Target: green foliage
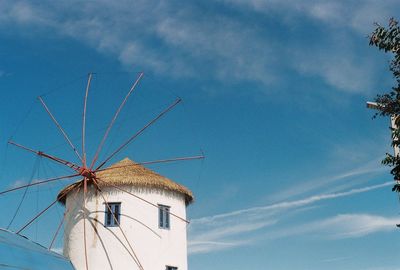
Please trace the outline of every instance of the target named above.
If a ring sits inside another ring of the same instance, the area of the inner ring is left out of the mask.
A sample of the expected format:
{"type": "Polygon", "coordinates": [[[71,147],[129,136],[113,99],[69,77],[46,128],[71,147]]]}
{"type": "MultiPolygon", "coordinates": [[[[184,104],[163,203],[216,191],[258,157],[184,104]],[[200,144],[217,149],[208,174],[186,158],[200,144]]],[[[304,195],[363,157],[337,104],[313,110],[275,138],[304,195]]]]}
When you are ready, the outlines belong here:
{"type": "MultiPolygon", "coordinates": [[[[378,47],[378,49],[383,51],[392,55],[393,57],[390,63],[390,70],[397,84],[391,88],[390,92],[381,95],[377,95],[375,102],[377,102],[379,112],[374,116],[385,116],[394,117],[396,126],[395,128],[391,128],[392,134],[392,147],[400,147],[400,117],[398,117],[400,114],[400,28],[398,22],[394,18],[390,19],[388,27],[384,27],[376,23],[376,28],[370,36],[370,45],[378,47]]],[[[395,156],[386,152],[386,158],[382,160],[382,164],[392,167],[391,173],[396,181],[400,181],[400,156],[395,156]]],[[[393,188],[392,191],[400,192],[400,183],[396,183],[393,188]]]]}

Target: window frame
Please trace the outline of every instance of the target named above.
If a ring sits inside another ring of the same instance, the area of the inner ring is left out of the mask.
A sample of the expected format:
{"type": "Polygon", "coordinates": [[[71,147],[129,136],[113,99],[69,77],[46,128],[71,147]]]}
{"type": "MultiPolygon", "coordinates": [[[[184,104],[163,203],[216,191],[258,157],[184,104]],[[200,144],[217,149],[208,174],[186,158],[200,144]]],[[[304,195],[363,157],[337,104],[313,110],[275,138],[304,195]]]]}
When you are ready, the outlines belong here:
{"type": "Polygon", "coordinates": [[[121,202],[110,202],[108,203],[104,203],[105,207],[105,215],[104,226],[107,227],[118,227],[121,222],[121,202]],[[118,221],[116,224],[115,218],[114,220],[113,215],[117,220],[118,221]],[[118,206],[117,211],[116,210],[116,206],[118,206]],[[110,211],[111,208],[111,213],[110,211]]]}
{"type": "Polygon", "coordinates": [[[170,230],[171,226],[171,224],[170,219],[171,221],[170,215],[170,211],[171,207],[166,205],[160,204],[158,204],[158,225],[160,229],[170,230]]]}

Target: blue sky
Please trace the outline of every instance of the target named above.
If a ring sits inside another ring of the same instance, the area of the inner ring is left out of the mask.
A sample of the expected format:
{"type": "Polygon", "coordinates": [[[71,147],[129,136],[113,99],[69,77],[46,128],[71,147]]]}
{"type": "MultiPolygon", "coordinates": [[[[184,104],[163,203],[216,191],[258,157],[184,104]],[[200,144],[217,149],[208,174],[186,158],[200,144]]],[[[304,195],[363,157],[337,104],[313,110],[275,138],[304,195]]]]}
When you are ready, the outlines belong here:
{"type": "MultiPolygon", "coordinates": [[[[88,150],[92,154],[113,112],[140,70],[145,72],[145,77],[129,101],[105,147],[106,154],[179,96],[185,101],[145,133],[113,161],[127,156],[138,161],[199,154],[202,148],[208,158],[204,160],[150,166],[155,170],[189,187],[195,194],[196,202],[189,207],[189,265],[190,269],[354,269],[399,270],[394,255],[400,244],[396,223],[400,223],[398,198],[391,190],[391,175],[379,162],[390,149],[388,119],[371,120],[373,113],[365,108],[365,102],[390,87],[393,82],[388,69],[388,57],[369,46],[367,36],[374,28],[374,21],[385,25],[390,17],[400,13],[397,1],[334,1],[240,0],[162,2],[148,1],[72,1],[65,3],[50,1],[0,1],[0,67],[1,189],[35,180],[67,173],[62,169],[5,144],[9,138],[26,145],[74,160],[74,156],[36,100],[41,94],[72,138],[79,142],[82,98],[88,72],[95,72],[88,116],[88,150]]],[[[52,200],[65,181],[46,188],[29,190],[19,213],[10,228],[15,230],[52,200]]],[[[58,206],[24,232],[28,237],[47,245],[62,215],[62,207],[58,206]]],[[[1,205],[17,205],[22,193],[0,197],[1,205]]],[[[0,221],[0,227],[6,227],[13,214],[10,210],[0,221]]]]}

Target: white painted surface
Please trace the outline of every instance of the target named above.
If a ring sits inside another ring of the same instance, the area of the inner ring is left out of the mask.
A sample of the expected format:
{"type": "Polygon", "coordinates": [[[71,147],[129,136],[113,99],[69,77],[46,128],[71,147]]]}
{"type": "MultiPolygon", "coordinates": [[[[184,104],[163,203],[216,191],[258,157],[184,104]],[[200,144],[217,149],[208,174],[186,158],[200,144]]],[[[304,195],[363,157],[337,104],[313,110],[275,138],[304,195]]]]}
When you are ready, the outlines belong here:
{"type": "MultiPolygon", "coordinates": [[[[102,192],[108,203],[115,202],[121,202],[121,228],[127,237],[142,265],[145,270],[166,270],[166,265],[175,266],[180,270],[187,270],[187,223],[171,215],[170,220],[170,229],[160,229],[158,225],[158,208],[148,204],[124,192],[110,188],[103,188],[102,192]]],[[[112,269],[116,270],[127,269],[139,269],[129,254],[131,251],[119,227],[105,227],[105,207],[103,198],[95,193],[90,187],[86,203],[86,234],[88,261],[88,268],[95,270],[112,269]]],[[[77,270],[86,270],[85,263],[83,231],[84,227],[82,205],[83,194],[82,189],[78,194],[74,191],[67,196],[66,209],[70,209],[66,216],[64,243],[64,255],[70,259],[77,270]]],[[[128,186],[121,187],[155,204],[161,204],[169,206],[172,213],[186,219],[186,206],[183,194],[155,189],[147,189],[128,186]]]]}

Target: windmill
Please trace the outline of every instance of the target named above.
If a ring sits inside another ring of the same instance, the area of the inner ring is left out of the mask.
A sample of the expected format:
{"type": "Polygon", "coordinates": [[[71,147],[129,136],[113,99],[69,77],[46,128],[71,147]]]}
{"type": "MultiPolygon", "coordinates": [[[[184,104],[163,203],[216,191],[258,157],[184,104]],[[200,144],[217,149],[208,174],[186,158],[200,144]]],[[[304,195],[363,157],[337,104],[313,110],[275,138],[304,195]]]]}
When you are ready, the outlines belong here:
{"type": "Polygon", "coordinates": [[[77,148],[73,141],[58,121],[47,105],[42,96],[37,98],[79,161],[76,163],[43,151],[34,149],[10,140],[9,144],[24,150],[65,167],[71,170],[70,174],[46,179],[23,185],[0,192],[1,195],[33,186],[42,186],[52,182],[71,179],[79,176],[79,181],[65,187],[59,194],[57,198],[33,217],[23,226],[17,230],[15,234],[20,234],[28,227],[58,202],[65,204],[66,209],[48,248],[51,249],[63,223],[68,230],[64,242],[64,253],[72,262],[77,269],[123,269],[127,268],[145,270],[158,268],[162,263],[166,270],[177,270],[178,266],[169,261],[168,256],[164,256],[168,252],[178,259],[179,270],[187,268],[186,255],[186,214],[185,207],[192,202],[193,196],[188,189],[144,167],[144,165],[189,160],[204,159],[204,155],[178,157],[142,162],[136,162],[126,159],[109,167],[105,167],[110,161],[114,157],[123,150],[146,130],[179,104],[182,100],[178,98],[141,128],[129,137],[107,157],[103,160],[99,160],[99,156],[116,121],[130,96],[138,86],[144,75],[141,71],[114,114],[99,144],[91,161],[87,161],[86,144],[86,119],[88,99],[93,73],[89,73],[85,91],[82,114],[81,143],[81,149],[77,148]],[[145,211],[139,216],[146,220],[135,219],[135,223],[141,223],[140,229],[127,222],[122,223],[121,218],[131,218],[132,212],[140,212],[144,207],[151,208],[156,211],[145,211]],[[144,233],[143,228],[153,232],[162,241],[155,241],[142,237],[144,233]],[[158,218],[158,234],[152,226],[145,223],[154,221],[154,212],[158,218]],[[182,223],[172,230],[170,217],[182,223]],[[174,250],[174,239],[181,243],[178,250],[174,250]],[[155,245],[161,245],[163,250],[157,253],[155,245]],[[159,257],[164,257],[158,265],[154,263],[159,257]],[[139,242],[140,246],[132,244],[133,241],[139,242]],[[122,208],[130,211],[122,213],[122,208]],[[102,206],[105,211],[98,211],[102,206]],[[167,201],[169,206],[162,202],[167,201]],[[128,224],[129,228],[122,227],[128,224]],[[100,213],[104,218],[99,218],[100,213]],[[104,252],[102,257],[100,251],[104,252]]]}

